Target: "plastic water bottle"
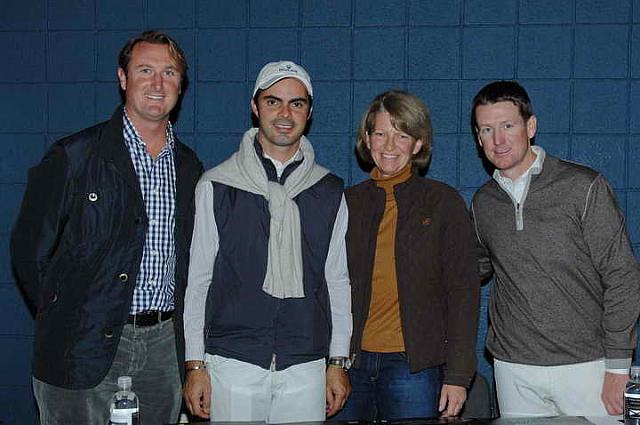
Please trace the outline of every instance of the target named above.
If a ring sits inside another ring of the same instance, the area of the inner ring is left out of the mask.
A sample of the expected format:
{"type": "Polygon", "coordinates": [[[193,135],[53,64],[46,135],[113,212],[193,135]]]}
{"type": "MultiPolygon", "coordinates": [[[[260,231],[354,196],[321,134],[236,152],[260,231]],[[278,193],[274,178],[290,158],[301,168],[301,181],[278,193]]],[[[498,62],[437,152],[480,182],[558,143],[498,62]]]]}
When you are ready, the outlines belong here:
{"type": "Polygon", "coordinates": [[[640,366],[632,366],[630,370],[630,378],[626,386],[624,393],[624,421],[625,425],[640,425],[640,366]]]}
{"type": "Polygon", "coordinates": [[[118,384],[119,390],[112,396],[110,407],[110,418],[109,425],[140,425],[139,418],[139,404],[137,395],[131,390],[132,384],[132,378],[129,376],[120,376],[118,379],[118,384]]]}

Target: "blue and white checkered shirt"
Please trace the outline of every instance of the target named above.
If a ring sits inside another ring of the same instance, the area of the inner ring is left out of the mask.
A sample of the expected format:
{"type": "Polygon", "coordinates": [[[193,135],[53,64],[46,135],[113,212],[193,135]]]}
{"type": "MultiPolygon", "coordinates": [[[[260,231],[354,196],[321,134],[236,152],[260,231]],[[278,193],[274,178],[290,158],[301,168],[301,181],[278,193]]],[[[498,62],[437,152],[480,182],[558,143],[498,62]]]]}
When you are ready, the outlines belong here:
{"type": "Polygon", "coordinates": [[[149,310],[168,311],[174,309],[175,267],[176,259],[174,238],[176,179],[174,157],[174,137],[171,122],[167,124],[166,135],[167,142],[155,160],[151,156],[125,110],[123,117],[123,131],[125,142],[138,177],[148,219],[148,226],[140,269],[137,278],[130,313],[134,314],[149,310]]]}

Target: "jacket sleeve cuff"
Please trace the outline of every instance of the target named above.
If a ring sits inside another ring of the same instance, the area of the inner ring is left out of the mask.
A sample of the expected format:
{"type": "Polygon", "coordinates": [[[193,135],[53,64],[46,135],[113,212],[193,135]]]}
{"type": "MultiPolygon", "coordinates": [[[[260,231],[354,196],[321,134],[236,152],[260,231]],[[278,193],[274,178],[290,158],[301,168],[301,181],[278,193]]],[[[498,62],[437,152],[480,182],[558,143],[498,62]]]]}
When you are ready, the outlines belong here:
{"type": "Polygon", "coordinates": [[[470,374],[472,375],[461,373],[451,373],[445,370],[443,380],[443,384],[460,386],[468,389],[475,374],[475,373],[470,374]]]}

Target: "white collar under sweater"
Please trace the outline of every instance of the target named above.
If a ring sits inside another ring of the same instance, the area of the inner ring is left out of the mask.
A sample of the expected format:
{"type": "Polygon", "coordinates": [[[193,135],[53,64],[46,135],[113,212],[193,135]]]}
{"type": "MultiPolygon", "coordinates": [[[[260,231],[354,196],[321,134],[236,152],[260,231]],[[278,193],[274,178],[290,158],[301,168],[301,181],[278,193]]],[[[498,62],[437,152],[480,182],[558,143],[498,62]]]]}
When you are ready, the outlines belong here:
{"type": "Polygon", "coordinates": [[[525,173],[524,173],[514,181],[509,178],[502,175],[498,169],[494,170],[493,177],[500,186],[519,204],[523,201],[523,195],[527,192],[532,175],[536,175],[542,173],[543,165],[546,154],[543,148],[539,146],[531,146],[530,148],[537,157],[525,173]]]}

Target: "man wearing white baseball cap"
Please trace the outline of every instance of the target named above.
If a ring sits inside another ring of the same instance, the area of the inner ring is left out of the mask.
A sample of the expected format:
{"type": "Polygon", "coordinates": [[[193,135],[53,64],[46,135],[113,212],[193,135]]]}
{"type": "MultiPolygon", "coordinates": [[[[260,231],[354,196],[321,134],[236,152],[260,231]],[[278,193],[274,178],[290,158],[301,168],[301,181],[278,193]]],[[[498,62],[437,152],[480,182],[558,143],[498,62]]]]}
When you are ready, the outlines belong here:
{"type": "Polygon", "coordinates": [[[196,212],[188,286],[185,302],[186,378],[184,397],[189,410],[195,415],[218,421],[263,421],[270,423],[321,421],[337,412],[344,404],[350,391],[347,374],[349,345],[352,328],[349,281],[346,260],[345,240],[347,213],[342,180],[314,162],[313,146],[304,135],[312,109],[313,91],[310,77],[302,67],[289,60],[265,64],[257,78],[250,106],[260,126],[244,133],[238,151],[222,164],[206,172],[196,188],[196,212]]]}

